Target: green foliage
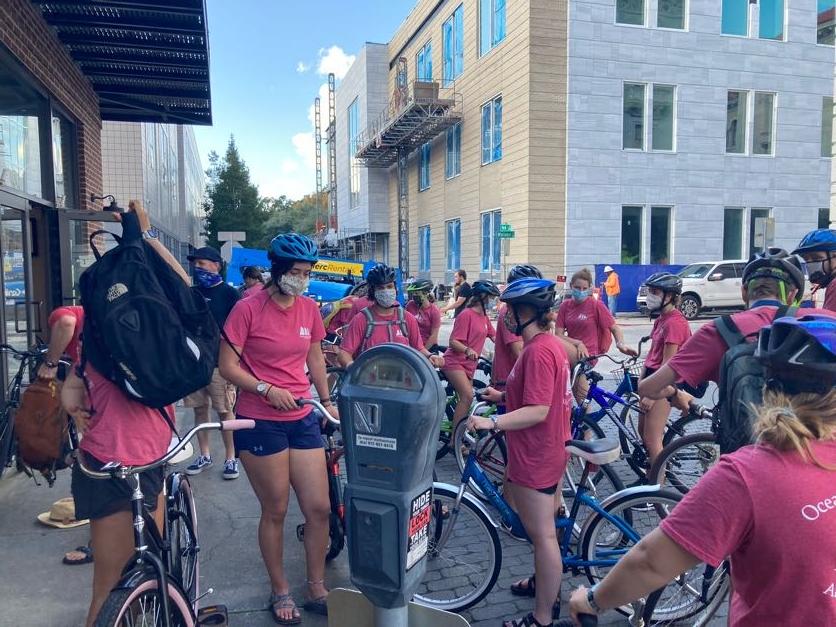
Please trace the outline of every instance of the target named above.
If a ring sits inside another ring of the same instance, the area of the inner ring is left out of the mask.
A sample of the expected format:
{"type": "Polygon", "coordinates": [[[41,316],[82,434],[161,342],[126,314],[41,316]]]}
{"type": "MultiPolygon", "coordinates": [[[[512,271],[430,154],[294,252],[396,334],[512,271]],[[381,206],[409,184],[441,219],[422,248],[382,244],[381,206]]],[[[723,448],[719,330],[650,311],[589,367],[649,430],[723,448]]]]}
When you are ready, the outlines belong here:
{"type": "Polygon", "coordinates": [[[323,220],[326,214],[327,198],[323,193],[318,204],[315,194],[309,194],[296,201],[291,201],[284,196],[275,199],[271,198],[265,199],[265,208],[269,216],[266,221],[264,228],[268,239],[278,234],[292,231],[307,235],[313,235],[316,228],[317,217],[323,220]]]}

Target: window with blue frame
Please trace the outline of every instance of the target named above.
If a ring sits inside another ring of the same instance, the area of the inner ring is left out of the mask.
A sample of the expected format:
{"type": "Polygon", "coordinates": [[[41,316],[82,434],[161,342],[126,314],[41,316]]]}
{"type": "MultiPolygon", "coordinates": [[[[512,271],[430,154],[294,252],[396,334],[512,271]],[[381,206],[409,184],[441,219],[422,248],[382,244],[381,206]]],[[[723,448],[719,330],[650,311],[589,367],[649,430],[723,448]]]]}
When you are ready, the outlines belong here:
{"type": "Polygon", "coordinates": [[[480,56],[484,55],[505,39],[506,31],[506,0],[480,0],[479,7],[480,31],[480,56]]]}
{"type": "Polygon", "coordinates": [[[431,146],[429,142],[422,145],[420,153],[419,172],[419,191],[427,190],[430,186],[430,172],[431,150],[431,146]]]}
{"type": "Polygon", "coordinates": [[[454,220],[450,220],[445,223],[446,229],[446,270],[451,271],[455,271],[459,269],[461,265],[460,243],[461,227],[461,222],[459,218],[454,220]]]}
{"type": "Polygon", "coordinates": [[[483,273],[490,272],[498,272],[500,269],[500,253],[501,249],[500,242],[498,235],[501,223],[501,210],[496,210],[481,213],[481,270],[483,273]]]}
{"type": "Polygon", "coordinates": [[[420,49],[416,56],[416,78],[420,81],[432,81],[433,70],[432,69],[432,46],[430,41],[425,46],[420,49]]]}
{"type": "Polygon", "coordinates": [[[502,96],[498,96],[482,106],[481,131],[482,129],[482,164],[485,165],[502,159],[502,96]]]}
{"type": "Polygon", "coordinates": [[[450,86],[455,79],[462,74],[463,70],[464,31],[463,24],[463,5],[459,5],[449,19],[445,21],[442,27],[443,45],[443,83],[445,87],[450,86]]]}
{"type": "Polygon", "coordinates": [[[446,178],[453,178],[461,173],[461,122],[447,130],[447,145],[445,174],[446,178]]]}
{"type": "Polygon", "coordinates": [[[359,116],[358,101],[356,98],[348,108],[348,138],[350,171],[349,184],[349,190],[350,208],[355,208],[359,206],[360,202],[360,167],[355,155],[358,149],[358,144],[357,139],[359,132],[359,116]]]}
{"type": "Polygon", "coordinates": [[[748,36],[749,30],[749,0],[722,0],[721,23],[721,33],[727,35],[748,36]]]}
{"type": "Polygon", "coordinates": [[[429,225],[419,227],[419,272],[428,272],[431,268],[431,259],[430,236],[431,232],[429,225]]]}

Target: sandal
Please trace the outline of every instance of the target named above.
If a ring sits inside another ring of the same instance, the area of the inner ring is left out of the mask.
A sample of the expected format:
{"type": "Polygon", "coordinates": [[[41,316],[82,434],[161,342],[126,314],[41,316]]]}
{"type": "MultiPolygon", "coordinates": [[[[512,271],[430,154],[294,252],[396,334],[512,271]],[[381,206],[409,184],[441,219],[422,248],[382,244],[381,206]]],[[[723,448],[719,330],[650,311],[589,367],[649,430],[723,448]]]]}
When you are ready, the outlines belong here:
{"type": "Polygon", "coordinates": [[[502,622],[502,627],[553,627],[553,622],[550,621],[548,624],[543,624],[537,621],[532,612],[521,618],[502,622]]]}
{"type": "Polygon", "coordinates": [[[535,597],[536,593],[535,586],[535,576],[531,575],[530,577],[521,580],[511,585],[510,590],[512,594],[518,596],[535,597]]]}
{"type": "Polygon", "coordinates": [[[303,606],[304,610],[311,613],[326,616],[328,615],[327,602],[327,597],[324,596],[319,598],[306,601],[303,606]]]}
{"type": "Polygon", "coordinates": [[[94,559],[92,548],[88,545],[83,546],[78,546],[72,551],[67,552],[63,558],[61,563],[68,565],[79,565],[92,563],[94,559]],[[79,553],[83,554],[83,557],[79,559],[74,559],[69,555],[72,553],[79,553]]]}
{"type": "Polygon", "coordinates": [[[301,616],[291,594],[289,593],[282,594],[272,593],[269,602],[273,619],[278,625],[295,625],[301,623],[301,616]],[[287,619],[279,616],[278,610],[283,610],[288,609],[292,610],[292,618],[287,619]]]}

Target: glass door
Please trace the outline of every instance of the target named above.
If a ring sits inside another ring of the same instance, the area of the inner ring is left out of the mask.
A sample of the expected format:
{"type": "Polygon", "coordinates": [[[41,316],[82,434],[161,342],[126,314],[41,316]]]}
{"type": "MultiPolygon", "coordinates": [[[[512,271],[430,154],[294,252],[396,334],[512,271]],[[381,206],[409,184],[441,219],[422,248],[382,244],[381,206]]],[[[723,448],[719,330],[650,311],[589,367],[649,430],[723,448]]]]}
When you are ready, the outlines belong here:
{"type": "MultiPolygon", "coordinates": [[[[35,342],[34,334],[40,330],[33,328],[32,321],[37,319],[37,303],[31,302],[31,280],[30,225],[26,211],[0,206],[0,256],[2,260],[2,272],[0,278],[4,295],[4,306],[0,312],[0,342],[8,344],[18,350],[25,350],[35,342]]],[[[1,364],[4,391],[20,363],[7,352],[1,364]]]]}
{"type": "MultiPolygon", "coordinates": [[[[62,264],[62,305],[80,304],[78,287],[80,275],[96,261],[91,245],[91,236],[98,231],[105,231],[121,236],[122,227],[110,213],[102,211],[92,212],[73,212],[67,211],[60,214],[59,228],[62,246],[61,256],[62,264]]],[[[116,239],[111,235],[100,234],[93,237],[93,243],[102,255],[116,245],[116,239]]]]}

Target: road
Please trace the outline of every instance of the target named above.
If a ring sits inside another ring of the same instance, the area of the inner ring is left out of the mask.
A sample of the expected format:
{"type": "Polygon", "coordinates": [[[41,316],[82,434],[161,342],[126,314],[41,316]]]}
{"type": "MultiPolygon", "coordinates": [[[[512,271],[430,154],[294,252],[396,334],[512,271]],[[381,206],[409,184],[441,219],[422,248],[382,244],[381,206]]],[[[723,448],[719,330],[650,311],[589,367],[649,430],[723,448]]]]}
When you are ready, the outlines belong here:
{"type": "MultiPolygon", "coordinates": [[[[91,565],[70,567],[60,564],[64,551],[88,542],[88,526],[65,531],[46,527],[36,522],[36,515],[47,510],[53,501],[69,494],[69,471],[63,471],[53,489],[35,486],[25,476],[13,475],[0,481],[0,550],[5,566],[0,572],[0,604],[3,614],[0,624],[21,627],[75,627],[83,623],[89,597],[92,569],[91,565]]],[[[256,536],[259,514],[257,502],[244,473],[237,481],[222,481],[220,468],[218,464],[192,480],[197,500],[201,550],[201,589],[213,588],[216,592],[204,599],[203,604],[224,603],[230,609],[230,625],[260,627],[274,624],[267,610],[269,585],[260,557],[256,536]]],[[[507,540],[503,534],[503,569],[496,589],[481,603],[464,614],[474,627],[493,627],[502,619],[521,615],[531,610],[534,601],[511,596],[508,588],[512,582],[533,572],[530,546],[507,540]]],[[[298,603],[303,601],[305,576],[302,546],[297,542],[294,531],[301,518],[297,504],[292,500],[286,525],[285,559],[292,590],[298,603]]],[[[347,559],[344,553],[327,568],[328,587],[350,587],[347,559]]],[[[625,318],[620,320],[628,342],[634,344],[650,330],[647,319],[625,318]]],[[[439,466],[440,481],[455,482],[455,464],[449,455],[439,466]]],[[[575,586],[585,582],[585,578],[564,576],[562,595],[565,607],[568,595],[575,586]]],[[[303,613],[304,625],[323,627],[328,623],[325,619],[303,613]]],[[[190,425],[191,411],[178,409],[178,420],[181,430],[190,425]]],[[[212,436],[214,460],[222,460],[220,437],[212,436]]],[[[626,624],[618,615],[607,615],[600,625],[626,624]]],[[[451,324],[446,321],[442,333],[443,342],[449,335],[451,324]]],[[[338,624],[349,626],[350,620],[338,624]]]]}

